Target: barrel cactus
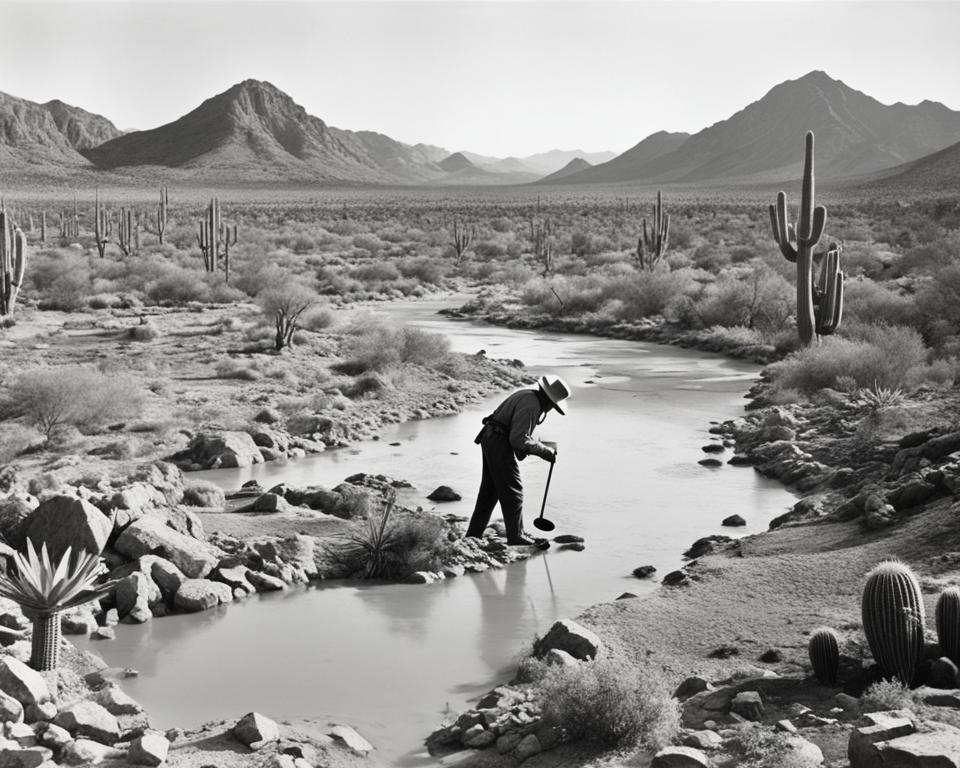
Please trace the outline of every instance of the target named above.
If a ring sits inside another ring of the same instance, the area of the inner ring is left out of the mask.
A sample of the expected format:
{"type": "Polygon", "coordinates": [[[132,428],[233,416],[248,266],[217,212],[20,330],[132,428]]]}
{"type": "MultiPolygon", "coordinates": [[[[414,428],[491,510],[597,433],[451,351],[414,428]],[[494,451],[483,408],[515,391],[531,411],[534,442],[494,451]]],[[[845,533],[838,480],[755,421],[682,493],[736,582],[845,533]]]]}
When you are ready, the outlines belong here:
{"type": "Polygon", "coordinates": [[[884,561],[868,573],[862,596],[862,621],[867,640],[874,658],[885,676],[896,677],[905,685],[910,686],[914,681],[924,644],[925,611],[918,580],[910,568],[898,561],[884,561]]]}
{"type": "Polygon", "coordinates": [[[829,627],[820,627],[811,634],[808,645],[808,653],[816,678],[823,684],[832,686],[836,685],[839,671],[839,641],[835,631],[829,627]]]}
{"type": "Polygon", "coordinates": [[[955,663],[960,664],[960,587],[953,586],[946,589],[940,594],[935,607],[935,615],[936,629],[939,643],[944,654],[955,663]]]}

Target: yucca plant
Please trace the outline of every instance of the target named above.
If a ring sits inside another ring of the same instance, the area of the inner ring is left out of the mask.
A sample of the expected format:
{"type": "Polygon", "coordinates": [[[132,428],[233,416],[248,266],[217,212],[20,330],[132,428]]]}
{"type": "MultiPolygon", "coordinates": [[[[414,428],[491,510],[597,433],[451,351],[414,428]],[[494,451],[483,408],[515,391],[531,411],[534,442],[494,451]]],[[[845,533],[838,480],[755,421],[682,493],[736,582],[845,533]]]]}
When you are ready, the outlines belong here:
{"type": "Polygon", "coordinates": [[[44,542],[38,555],[32,541],[28,538],[26,544],[26,555],[19,552],[13,553],[13,571],[0,575],[0,596],[7,597],[20,605],[33,624],[30,666],[39,671],[53,670],[59,666],[61,633],[60,626],[60,613],[105,596],[116,586],[116,580],[96,584],[98,579],[105,569],[99,554],[81,550],[71,559],[71,547],[67,547],[58,564],[52,562],[44,542]]]}

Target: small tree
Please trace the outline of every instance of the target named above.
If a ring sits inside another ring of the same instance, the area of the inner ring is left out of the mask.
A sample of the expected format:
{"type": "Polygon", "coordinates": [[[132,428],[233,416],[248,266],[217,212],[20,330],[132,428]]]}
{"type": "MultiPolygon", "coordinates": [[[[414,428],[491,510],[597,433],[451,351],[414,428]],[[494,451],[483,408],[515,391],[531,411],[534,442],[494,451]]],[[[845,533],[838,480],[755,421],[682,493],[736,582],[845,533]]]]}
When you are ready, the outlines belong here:
{"type": "Polygon", "coordinates": [[[299,320],[305,311],[319,302],[320,298],[314,290],[290,278],[283,282],[267,288],[259,294],[258,301],[265,315],[274,321],[276,326],[275,347],[278,351],[287,346],[293,346],[293,337],[297,329],[299,320]]]}

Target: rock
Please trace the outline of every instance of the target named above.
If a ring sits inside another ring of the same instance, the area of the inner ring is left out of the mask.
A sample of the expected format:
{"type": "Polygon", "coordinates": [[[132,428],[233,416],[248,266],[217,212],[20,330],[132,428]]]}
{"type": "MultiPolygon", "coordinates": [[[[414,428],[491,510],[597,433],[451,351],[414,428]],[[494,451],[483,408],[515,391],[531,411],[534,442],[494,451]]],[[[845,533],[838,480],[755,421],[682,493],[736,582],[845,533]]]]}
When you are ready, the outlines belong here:
{"type": "Polygon", "coordinates": [[[709,760],[705,753],[698,749],[686,746],[669,746],[657,752],[650,764],[650,768],[709,768],[710,764],[709,760]]]}
{"type": "Polygon", "coordinates": [[[0,658],[0,689],[8,694],[25,706],[49,701],[51,697],[46,681],[40,674],[21,661],[9,656],[0,658]]]}
{"type": "Polygon", "coordinates": [[[731,712],[738,714],[748,720],[755,721],[761,721],[764,710],[763,701],[758,691],[740,691],[733,699],[731,703],[731,712]]]}
{"type": "Polygon", "coordinates": [[[59,761],[72,766],[84,766],[100,764],[110,756],[119,756],[119,751],[96,741],[83,738],[78,738],[68,743],[62,750],[59,761]]]}
{"type": "Polygon", "coordinates": [[[54,723],[66,729],[76,738],[88,738],[103,744],[112,745],[120,740],[120,728],[115,716],[111,714],[102,706],[92,701],[86,700],[79,700],[62,709],[54,719],[54,723]]]}
{"type": "Polygon", "coordinates": [[[143,707],[114,683],[109,683],[91,695],[91,700],[100,705],[110,713],[116,716],[121,715],[135,715],[143,712],[143,707]]]}
{"type": "Polygon", "coordinates": [[[43,765],[53,757],[53,753],[50,749],[42,747],[22,748],[8,746],[0,748],[0,764],[5,768],[36,768],[43,765]]]}
{"type": "Polygon", "coordinates": [[[43,728],[37,731],[40,743],[56,751],[58,751],[67,745],[73,739],[67,730],[52,723],[45,723],[43,728]]]}
{"type": "Polygon", "coordinates": [[[233,597],[232,589],[226,584],[205,579],[187,579],[181,585],[174,598],[174,607],[189,612],[195,612],[210,609],[222,603],[232,602],[233,597]]]}
{"type": "Polygon", "coordinates": [[[265,424],[273,424],[278,423],[284,419],[280,411],[275,408],[269,407],[263,407],[253,418],[254,422],[265,424]]]}
{"type": "Polygon", "coordinates": [[[685,735],[682,740],[684,746],[691,747],[700,750],[711,750],[719,748],[723,743],[722,737],[716,732],[712,730],[706,729],[704,730],[695,730],[685,735]]]}
{"type": "Polygon", "coordinates": [[[885,712],[866,713],[862,718],[859,725],[851,732],[848,742],[848,758],[852,768],[875,768],[880,765],[876,743],[888,741],[912,734],[916,729],[913,722],[902,709],[885,712]]]}
{"type": "Polygon", "coordinates": [[[61,631],[67,635],[88,635],[97,629],[97,623],[95,618],[89,608],[83,607],[61,614],[61,631]]]}
{"type": "Polygon", "coordinates": [[[727,544],[733,541],[731,537],[723,535],[710,535],[699,539],[687,550],[683,554],[684,558],[695,559],[707,554],[714,552],[721,548],[717,545],[727,544]]]}
{"type": "Polygon", "coordinates": [[[476,723],[465,731],[462,736],[462,744],[466,747],[473,749],[483,749],[489,746],[495,742],[497,737],[492,731],[488,730],[480,723],[476,723]]]}
{"type": "Polygon", "coordinates": [[[96,639],[103,640],[111,640],[116,638],[116,630],[111,626],[102,626],[93,631],[91,636],[96,639]]]}
{"type": "Polygon", "coordinates": [[[724,659],[739,655],[739,649],[735,646],[724,644],[712,650],[708,655],[709,658],[724,659]]]}
{"type": "Polygon", "coordinates": [[[792,734],[779,741],[782,753],[778,755],[779,765],[785,768],[819,768],[824,761],[824,755],[820,747],[808,740],[796,734],[792,734]]]}
{"type": "MultiPolygon", "coordinates": [[[[942,729],[907,735],[889,741],[879,742],[874,745],[879,755],[879,766],[900,766],[912,768],[960,768],[960,730],[945,725],[942,729]]],[[[865,764],[855,763],[851,759],[851,768],[862,768],[865,764]]]]}
{"type": "Polygon", "coordinates": [[[281,495],[269,492],[261,495],[249,504],[235,510],[236,513],[249,513],[253,512],[262,513],[270,513],[285,512],[290,510],[291,506],[281,495]]]}
{"type": "Polygon", "coordinates": [[[548,666],[566,666],[571,667],[580,664],[573,656],[565,651],[559,649],[553,648],[546,653],[543,659],[548,666]]]}
{"type": "Polygon", "coordinates": [[[774,727],[775,731],[796,734],[797,730],[796,726],[788,719],[781,719],[776,722],[774,727]]]}
{"type": "Polygon", "coordinates": [[[722,443],[708,443],[710,444],[702,445],[701,450],[705,453],[711,454],[718,453],[722,453],[725,449],[722,443]]]}
{"type": "Polygon", "coordinates": [[[723,463],[720,459],[714,458],[706,458],[700,459],[697,463],[702,466],[714,468],[723,466],[723,463]]]}
{"type": "Polygon", "coordinates": [[[170,458],[177,464],[188,467],[199,465],[206,469],[247,467],[264,462],[259,449],[251,436],[245,432],[235,431],[226,431],[215,434],[202,433],[195,436],[187,448],[170,458]]]}
{"type": "Polygon", "coordinates": [[[162,599],[160,589],[148,576],[141,572],[135,572],[119,581],[115,591],[116,607],[121,618],[126,617],[136,610],[141,614],[146,613],[146,618],[150,617],[149,605],[158,602],[162,599]]]}
{"type": "Polygon", "coordinates": [[[921,478],[916,477],[897,487],[888,493],[886,501],[893,506],[896,511],[902,511],[916,506],[928,500],[937,493],[937,487],[921,478]]]}
{"type": "Polygon", "coordinates": [[[672,587],[677,586],[686,586],[690,581],[688,574],[682,570],[676,570],[670,572],[664,576],[661,582],[662,586],[668,586],[672,587]]]}
{"type": "Polygon", "coordinates": [[[124,530],[114,544],[115,550],[134,560],[148,554],[158,554],[173,563],[189,578],[203,578],[217,565],[217,558],[208,545],[168,527],[159,519],[148,516],[137,521],[124,530]]]}
{"type": "Polygon", "coordinates": [[[960,690],[945,690],[934,688],[919,688],[914,690],[913,695],[918,699],[929,705],[954,709],[960,709],[960,690]]]}
{"type": "Polygon", "coordinates": [[[777,649],[768,649],[759,657],[759,661],[766,663],[780,663],[783,659],[783,654],[777,649]]]}
{"type": "Polygon", "coordinates": [[[616,600],[633,599],[639,596],[634,593],[628,592],[624,592],[616,598],[616,600]]]}
{"type": "Polygon", "coordinates": [[[24,707],[18,700],[2,691],[0,691],[0,722],[4,723],[9,722],[21,722],[24,718],[24,707]]]}
{"type": "Polygon", "coordinates": [[[33,728],[25,723],[21,722],[7,722],[3,724],[3,737],[8,740],[15,742],[20,746],[26,748],[37,746],[37,741],[35,732],[33,728]]]}
{"type": "Polygon", "coordinates": [[[746,522],[744,518],[738,514],[733,514],[723,519],[721,525],[729,527],[736,527],[745,526],[746,522]]]}
{"type": "Polygon", "coordinates": [[[159,588],[164,600],[171,600],[183,582],[186,578],[185,574],[175,565],[167,559],[154,555],[150,555],[139,558],[142,566],[149,569],[149,573],[153,581],[159,588]]]}
{"type": "Polygon", "coordinates": [[[75,553],[80,549],[98,554],[102,551],[113,528],[113,520],[88,502],[72,496],[59,495],[47,498],[31,513],[12,536],[11,545],[19,549],[29,538],[38,549],[42,543],[46,543],[48,552],[52,560],[59,561],[68,547],[75,553]]]}
{"type": "Polygon", "coordinates": [[[250,571],[247,567],[241,565],[227,568],[220,567],[214,570],[211,578],[217,582],[221,582],[229,586],[233,590],[239,588],[251,591],[255,590],[253,586],[247,578],[250,571]]]}
{"type": "Polygon", "coordinates": [[[533,653],[540,659],[549,651],[555,649],[567,652],[574,658],[580,660],[595,659],[602,649],[602,643],[596,634],[568,618],[555,622],[545,636],[536,643],[533,653]]]}
{"type": "Polygon", "coordinates": [[[529,734],[523,737],[517,746],[514,753],[517,760],[521,762],[541,752],[542,748],[538,738],[535,734],[529,734]]]}
{"type": "Polygon", "coordinates": [[[960,682],[960,671],[955,663],[946,656],[937,659],[932,662],[928,677],[929,685],[935,688],[952,689],[957,687],[960,682]]]}
{"type": "Polygon", "coordinates": [[[711,689],[710,683],[702,677],[693,676],[685,679],[678,687],[672,697],[682,700],[690,697],[694,695],[711,689]]]}
{"type": "Polygon", "coordinates": [[[129,761],[136,765],[159,766],[166,760],[170,744],[167,738],[161,734],[154,732],[148,732],[132,741],[127,756],[129,761]]]}
{"type": "Polygon", "coordinates": [[[280,737],[279,725],[274,721],[257,712],[250,712],[238,721],[232,731],[233,736],[239,741],[252,750],[256,751],[269,744],[278,741],[280,737]]]}
{"type": "Polygon", "coordinates": [[[497,753],[504,754],[510,752],[516,748],[522,738],[521,734],[517,731],[509,731],[497,739],[496,744],[497,753]]]}
{"type": "Polygon", "coordinates": [[[835,701],[839,707],[846,712],[856,712],[860,707],[860,701],[858,698],[842,692],[835,695],[835,701]]]}
{"type": "Polygon", "coordinates": [[[351,751],[360,756],[366,755],[373,751],[373,746],[350,726],[344,725],[335,725],[331,730],[327,732],[327,735],[345,744],[351,751]]]}
{"type": "Polygon", "coordinates": [[[31,704],[24,708],[24,720],[28,723],[35,723],[52,721],[58,711],[57,706],[51,701],[31,704]]]}
{"type": "Polygon", "coordinates": [[[461,495],[447,485],[440,485],[426,497],[432,501],[444,502],[457,501],[461,500],[461,495]]]}
{"type": "Polygon", "coordinates": [[[257,571],[249,571],[246,575],[250,582],[258,592],[280,591],[286,589],[287,585],[282,579],[257,571]]]}

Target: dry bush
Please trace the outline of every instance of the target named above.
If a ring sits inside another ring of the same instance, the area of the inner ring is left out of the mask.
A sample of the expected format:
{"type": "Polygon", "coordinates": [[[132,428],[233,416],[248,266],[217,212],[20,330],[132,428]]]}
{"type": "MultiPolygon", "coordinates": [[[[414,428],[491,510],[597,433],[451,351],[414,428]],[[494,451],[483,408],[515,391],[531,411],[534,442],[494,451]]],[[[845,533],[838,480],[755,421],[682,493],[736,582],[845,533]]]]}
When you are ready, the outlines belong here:
{"type": "Polygon", "coordinates": [[[601,659],[572,666],[559,665],[549,668],[539,685],[543,698],[543,718],[547,723],[562,728],[571,739],[588,739],[608,747],[632,747],[641,745],[657,749],[669,744],[680,729],[680,709],[678,701],[672,697],[663,675],[651,668],[637,670],[616,659],[601,659]]]}
{"type": "Polygon", "coordinates": [[[229,379],[235,379],[247,381],[259,381],[262,377],[261,372],[255,367],[251,361],[228,358],[217,363],[215,367],[215,371],[218,378],[229,379]]]}
{"type": "Polygon", "coordinates": [[[16,377],[5,393],[0,412],[8,418],[22,418],[34,425],[50,440],[58,431],[70,426],[84,430],[94,429],[103,425],[139,416],[143,409],[144,399],[141,384],[130,376],[115,372],[107,374],[87,366],[61,366],[56,368],[40,368],[24,372],[16,377]]]}
{"type": "Polygon", "coordinates": [[[909,688],[896,679],[879,681],[868,687],[860,699],[861,708],[863,712],[874,712],[914,708],[915,702],[909,688]]]}
{"type": "Polygon", "coordinates": [[[183,503],[190,506],[219,509],[223,508],[225,504],[225,495],[223,490],[214,483],[203,480],[194,480],[184,484],[183,503]]]}

